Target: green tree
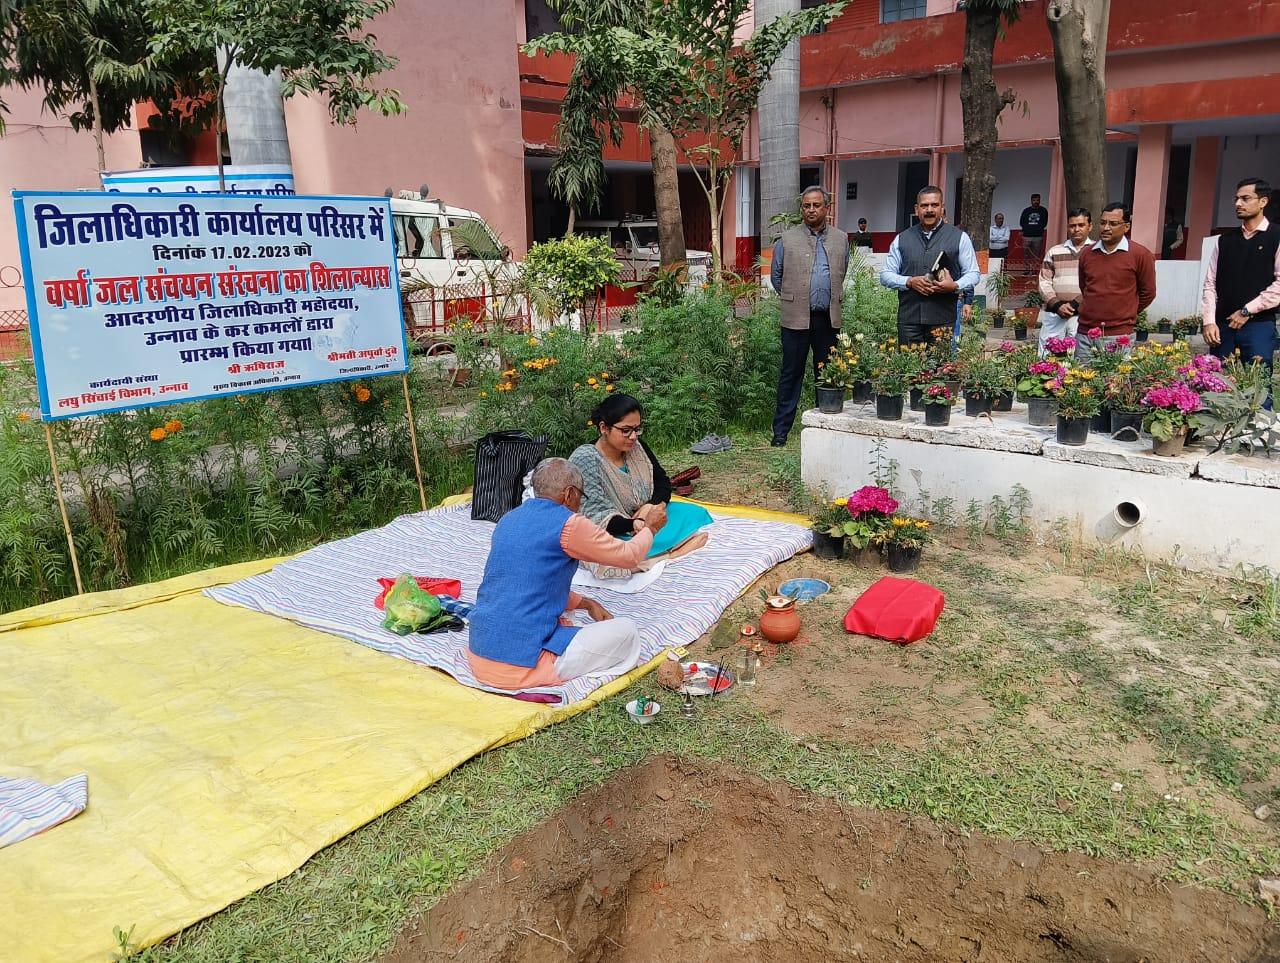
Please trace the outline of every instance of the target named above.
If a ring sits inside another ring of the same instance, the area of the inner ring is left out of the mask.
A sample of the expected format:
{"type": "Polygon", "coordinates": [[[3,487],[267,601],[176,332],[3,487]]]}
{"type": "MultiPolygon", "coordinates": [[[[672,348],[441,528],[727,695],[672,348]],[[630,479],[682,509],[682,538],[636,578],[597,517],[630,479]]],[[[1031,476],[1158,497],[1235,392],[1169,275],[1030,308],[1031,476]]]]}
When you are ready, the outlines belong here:
{"type": "MultiPolygon", "coordinates": [[[[190,53],[205,57],[212,66],[217,55],[217,67],[210,71],[216,101],[219,132],[224,124],[223,96],[227,74],[233,62],[266,73],[281,70],[283,96],[316,93],[327,99],[330,115],[337,124],[353,124],[361,107],[389,116],[404,112],[406,108],[397,90],[377,88],[375,78],[396,65],[396,60],[379,50],[375,36],[366,32],[367,21],[391,9],[393,0],[166,0],[142,0],[155,28],[151,48],[161,56],[190,53]]],[[[219,151],[220,185],[222,169],[219,151]]]]}
{"type": "Polygon", "coordinates": [[[964,135],[964,187],[960,220],[972,239],[976,250],[988,250],[993,193],[998,183],[993,171],[998,139],[997,123],[1000,113],[1017,99],[1011,87],[997,93],[993,69],[994,47],[1005,26],[1017,21],[1019,0],[968,0],[965,10],[966,20],[964,60],[961,75],[961,95],[964,135]]]}
{"type": "MultiPolygon", "coordinates": [[[[711,220],[713,273],[718,280],[722,272],[720,222],[726,196],[725,188],[739,154],[745,129],[773,64],[791,41],[832,21],[846,6],[843,0],[800,12],[785,13],[758,29],[741,45],[734,38],[749,9],[751,0],[645,0],[647,7],[642,34],[621,26],[591,32],[592,40],[608,47],[625,75],[628,89],[641,99],[655,120],[685,146],[707,201],[711,220]]],[[[576,53],[583,38],[566,32],[541,37],[530,45],[532,50],[576,53]]]]}
{"type": "MultiPolygon", "coordinates": [[[[100,170],[105,169],[104,135],[130,126],[135,102],[151,99],[165,116],[167,127],[181,129],[182,112],[177,108],[182,95],[198,93],[201,64],[188,56],[158,56],[150,47],[151,30],[141,0],[16,0],[7,11],[0,11],[0,83],[42,90],[44,108],[54,115],[65,115],[75,130],[93,130],[100,170]]],[[[199,101],[185,102],[188,124],[200,124],[199,101]]]]}

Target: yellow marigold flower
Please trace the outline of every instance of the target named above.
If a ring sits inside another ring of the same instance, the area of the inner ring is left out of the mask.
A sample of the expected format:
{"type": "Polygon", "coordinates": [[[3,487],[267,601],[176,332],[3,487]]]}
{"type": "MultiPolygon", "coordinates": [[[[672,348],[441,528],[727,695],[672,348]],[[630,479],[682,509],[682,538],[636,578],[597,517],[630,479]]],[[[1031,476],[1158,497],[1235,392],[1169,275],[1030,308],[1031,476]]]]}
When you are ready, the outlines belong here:
{"type": "Polygon", "coordinates": [[[606,371],[607,372],[601,372],[601,373],[600,377],[604,379],[609,379],[611,378],[610,374],[606,371]]]}
{"type": "Polygon", "coordinates": [[[29,421],[31,416],[28,412],[22,411],[16,415],[16,420],[19,422],[25,422],[29,421]]]}
{"type": "Polygon", "coordinates": [[[612,392],[615,390],[615,386],[612,384],[610,384],[606,386],[606,391],[608,392],[612,392]]]}
{"type": "Polygon", "coordinates": [[[483,399],[488,397],[488,393],[484,391],[480,391],[478,395],[479,398],[483,399]]]}
{"type": "Polygon", "coordinates": [[[158,427],[151,430],[149,434],[150,439],[154,442],[159,442],[164,440],[168,434],[163,427],[158,427]]]}
{"type": "Polygon", "coordinates": [[[528,339],[528,345],[534,347],[538,346],[539,342],[537,338],[532,337],[528,339]]]}
{"type": "Polygon", "coordinates": [[[594,387],[598,385],[597,378],[591,377],[587,379],[587,385],[594,387]]]}

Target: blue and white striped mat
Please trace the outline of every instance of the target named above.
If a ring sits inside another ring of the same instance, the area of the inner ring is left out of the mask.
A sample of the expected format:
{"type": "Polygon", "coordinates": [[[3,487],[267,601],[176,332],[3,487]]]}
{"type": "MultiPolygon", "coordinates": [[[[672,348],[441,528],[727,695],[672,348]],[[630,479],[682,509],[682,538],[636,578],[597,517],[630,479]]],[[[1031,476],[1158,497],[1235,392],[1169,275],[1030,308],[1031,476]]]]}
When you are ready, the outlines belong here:
{"type": "Polygon", "coordinates": [[[52,786],[31,779],[0,776],[0,848],[13,844],[51,828],[81,813],[87,806],[87,774],[79,774],[52,786]]]}
{"type": "MultiPolygon", "coordinates": [[[[402,517],[385,526],[315,548],[275,567],[270,572],[206,591],[215,600],[269,614],[342,637],[398,657],[444,671],[465,685],[496,692],[475,680],[467,663],[467,631],[399,637],[381,627],[382,614],[371,604],[379,591],[377,579],[407,572],[420,576],[457,578],[463,582],[463,601],[474,602],[490,546],[493,523],[472,521],[466,504],[402,517]]],[[[684,558],[669,562],[658,580],[641,594],[628,595],[595,588],[588,593],[616,616],[628,616],[639,626],[645,662],[666,648],[691,643],[712,627],[737,596],[763,573],[812,544],[806,526],[719,516],[710,530],[708,546],[684,558]]],[[[601,681],[576,680],[562,686],[529,690],[571,702],[585,698],[601,681]]]]}

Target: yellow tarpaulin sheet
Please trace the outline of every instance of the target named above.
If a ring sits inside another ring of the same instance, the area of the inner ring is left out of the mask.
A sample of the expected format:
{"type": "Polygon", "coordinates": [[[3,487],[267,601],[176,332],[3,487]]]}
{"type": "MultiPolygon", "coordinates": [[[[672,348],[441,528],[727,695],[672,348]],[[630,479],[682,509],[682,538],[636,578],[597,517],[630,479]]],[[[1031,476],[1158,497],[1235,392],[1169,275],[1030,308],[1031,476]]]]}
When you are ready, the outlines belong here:
{"type": "MultiPolygon", "coordinates": [[[[83,772],[90,774],[87,811],[51,831],[0,850],[0,959],[34,963],[112,960],[114,927],[133,931],[134,944],[148,946],[292,871],[315,852],[410,797],[472,756],[583,711],[630,684],[652,664],[606,686],[588,700],[562,709],[527,703],[466,688],[437,672],[283,620],[208,600],[200,591],[268,570],[277,560],[265,560],[201,572],[145,586],[69,599],[0,616],[0,772],[52,782],[83,772]]],[[[716,510],[757,517],[766,515],[716,506],[716,510]]]]}

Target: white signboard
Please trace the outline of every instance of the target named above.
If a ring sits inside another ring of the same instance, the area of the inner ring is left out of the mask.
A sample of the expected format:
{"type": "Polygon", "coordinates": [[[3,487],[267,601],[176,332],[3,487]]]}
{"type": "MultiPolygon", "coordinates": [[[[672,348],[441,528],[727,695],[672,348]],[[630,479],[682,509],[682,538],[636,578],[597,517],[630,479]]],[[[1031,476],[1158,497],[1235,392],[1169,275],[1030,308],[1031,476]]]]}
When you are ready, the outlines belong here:
{"type": "Polygon", "coordinates": [[[407,371],[407,349],[388,200],[384,198],[20,192],[14,194],[42,416],[50,420],[407,371]]]}
{"type": "MultiPolygon", "coordinates": [[[[105,172],[102,176],[103,189],[110,192],[143,193],[219,193],[218,167],[214,166],[192,166],[188,167],[156,168],[111,172],[105,172]]],[[[296,195],[293,173],[289,165],[228,165],[223,168],[224,193],[275,196],[296,195]]]]}

